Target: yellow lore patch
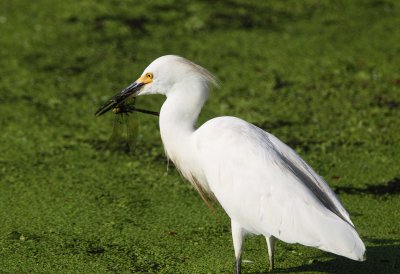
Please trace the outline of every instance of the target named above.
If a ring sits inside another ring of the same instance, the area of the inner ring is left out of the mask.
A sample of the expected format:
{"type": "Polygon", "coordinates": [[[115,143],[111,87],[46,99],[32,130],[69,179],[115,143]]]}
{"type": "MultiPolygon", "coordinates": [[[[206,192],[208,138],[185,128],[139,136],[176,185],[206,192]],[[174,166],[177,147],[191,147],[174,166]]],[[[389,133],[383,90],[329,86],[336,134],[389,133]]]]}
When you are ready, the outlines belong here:
{"type": "Polygon", "coordinates": [[[142,83],[147,84],[152,82],[153,78],[153,74],[151,73],[146,73],[146,74],[140,77],[136,82],[138,83],[142,83]]]}

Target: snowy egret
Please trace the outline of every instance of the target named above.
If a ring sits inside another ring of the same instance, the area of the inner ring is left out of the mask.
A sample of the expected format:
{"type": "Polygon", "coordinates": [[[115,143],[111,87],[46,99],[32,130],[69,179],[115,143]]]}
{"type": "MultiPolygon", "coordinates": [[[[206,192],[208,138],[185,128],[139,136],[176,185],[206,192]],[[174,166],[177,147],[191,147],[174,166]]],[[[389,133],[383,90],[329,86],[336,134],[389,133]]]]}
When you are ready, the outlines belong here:
{"type": "Polygon", "coordinates": [[[276,239],[289,243],[298,243],[316,248],[359,261],[365,260],[365,247],[346,211],[334,193],[323,179],[293,150],[277,138],[252,124],[235,117],[220,117],[209,120],[196,130],[195,123],[208,95],[210,84],[215,83],[214,77],[205,69],[181,57],[168,55],[154,60],[144,71],[140,78],[114,97],[115,101],[107,103],[96,112],[100,115],[113,108],[129,97],[151,94],[161,94],[167,96],[160,112],[159,124],[162,139],[167,157],[172,160],[183,176],[192,183],[203,199],[215,198],[230,217],[235,257],[235,273],[241,273],[241,257],[242,245],[245,235],[249,233],[265,236],[268,250],[271,270],[274,265],[274,248],[276,239]]]}

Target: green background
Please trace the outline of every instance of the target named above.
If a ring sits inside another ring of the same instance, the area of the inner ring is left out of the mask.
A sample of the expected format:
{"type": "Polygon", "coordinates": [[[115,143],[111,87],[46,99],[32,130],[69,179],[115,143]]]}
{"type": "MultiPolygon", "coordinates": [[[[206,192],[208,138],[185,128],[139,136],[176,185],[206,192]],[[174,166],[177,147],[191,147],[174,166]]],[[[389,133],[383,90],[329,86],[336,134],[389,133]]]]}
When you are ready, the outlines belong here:
{"type": "MultiPolygon", "coordinates": [[[[368,261],[359,263],[308,247],[278,243],[275,258],[278,272],[320,272],[389,273],[400,272],[400,100],[400,2],[395,0],[343,1],[235,1],[102,1],[0,0],[0,273],[232,273],[234,262],[229,219],[217,205],[210,211],[188,183],[181,178],[172,165],[167,172],[167,164],[159,134],[157,117],[134,114],[141,121],[137,147],[133,154],[122,148],[109,150],[107,143],[111,134],[114,115],[110,114],[95,119],[94,112],[106,99],[132,82],[153,59],[166,54],[181,55],[207,68],[218,78],[221,88],[213,90],[199,120],[199,124],[214,116],[229,115],[240,117],[272,133],[291,146],[326,179],[342,200],[367,247],[368,261]]],[[[265,273],[268,268],[266,246],[263,237],[251,237],[246,240],[243,259],[253,261],[243,264],[243,273],[265,273]]],[[[164,99],[160,95],[138,98],[138,106],[158,111],[164,99]]]]}

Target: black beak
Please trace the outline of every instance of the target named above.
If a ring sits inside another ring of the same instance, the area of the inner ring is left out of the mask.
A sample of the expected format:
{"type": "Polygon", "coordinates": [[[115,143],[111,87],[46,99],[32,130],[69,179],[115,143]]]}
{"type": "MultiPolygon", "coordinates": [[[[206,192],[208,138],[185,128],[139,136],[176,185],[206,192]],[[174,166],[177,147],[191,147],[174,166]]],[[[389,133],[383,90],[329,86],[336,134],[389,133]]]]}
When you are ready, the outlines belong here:
{"type": "Polygon", "coordinates": [[[95,114],[96,116],[100,116],[110,110],[121,105],[126,99],[132,95],[135,96],[144,84],[145,83],[142,83],[134,82],[126,88],[111,98],[103,105],[97,110],[95,114]]]}

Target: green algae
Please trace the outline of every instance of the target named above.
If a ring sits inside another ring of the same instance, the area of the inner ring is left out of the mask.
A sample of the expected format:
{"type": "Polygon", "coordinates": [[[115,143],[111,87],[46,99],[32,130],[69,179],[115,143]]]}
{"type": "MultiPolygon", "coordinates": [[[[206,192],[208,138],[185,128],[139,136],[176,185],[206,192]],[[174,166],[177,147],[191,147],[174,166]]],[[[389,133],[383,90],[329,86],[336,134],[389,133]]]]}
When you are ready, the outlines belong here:
{"type": "MultiPolygon", "coordinates": [[[[337,191],[367,246],[368,261],[360,263],[307,247],[278,243],[276,254],[277,272],[312,272],[391,273],[400,271],[400,200],[398,187],[400,172],[400,66],[399,2],[393,1],[217,1],[156,1],[148,2],[126,1],[4,1],[0,1],[0,129],[0,273],[232,273],[234,262],[228,218],[218,206],[210,211],[171,165],[168,171],[158,130],[157,118],[141,115],[137,148],[133,155],[123,150],[110,151],[106,145],[112,130],[112,114],[96,119],[93,114],[102,102],[134,80],[153,58],[167,54],[182,55],[209,69],[219,80],[221,88],[214,90],[200,118],[199,124],[214,116],[235,115],[256,124],[274,134],[298,151],[337,191]]],[[[252,261],[243,265],[243,273],[265,273],[268,267],[265,243],[261,237],[250,237],[245,244],[244,259],[252,261]]],[[[138,106],[158,110],[164,98],[152,96],[138,99],[138,106]]]]}

